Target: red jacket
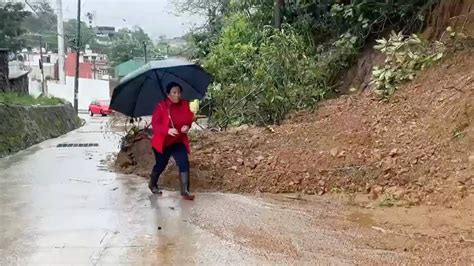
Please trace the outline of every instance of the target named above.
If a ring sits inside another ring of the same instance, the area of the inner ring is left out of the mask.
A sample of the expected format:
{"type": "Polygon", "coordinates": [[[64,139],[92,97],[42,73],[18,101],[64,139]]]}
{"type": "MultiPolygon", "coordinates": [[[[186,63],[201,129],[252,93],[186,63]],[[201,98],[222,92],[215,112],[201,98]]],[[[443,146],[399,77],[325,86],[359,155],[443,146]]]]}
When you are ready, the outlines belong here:
{"type": "Polygon", "coordinates": [[[152,122],[153,134],[151,142],[153,148],[160,153],[162,153],[164,148],[175,143],[184,143],[189,154],[190,151],[189,140],[187,134],[181,133],[181,129],[184,125],[191,127],[195,115],[190,110],[188,101],[182,100],[178,103],[172,103],[168,98],[158,103],[152,115],[152,122]],[[180,133],[174,137],[168,135],[168,130],[173,127],[180,133]]]}

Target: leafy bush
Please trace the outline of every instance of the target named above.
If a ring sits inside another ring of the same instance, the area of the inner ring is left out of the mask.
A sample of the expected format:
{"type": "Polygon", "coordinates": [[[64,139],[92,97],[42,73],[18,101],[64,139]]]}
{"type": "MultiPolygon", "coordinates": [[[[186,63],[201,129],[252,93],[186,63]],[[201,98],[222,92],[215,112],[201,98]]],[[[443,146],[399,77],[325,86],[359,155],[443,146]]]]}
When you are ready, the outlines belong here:
{"type": "Polygon", "coordinates": [[[388,40],[384,38],[377,40],[377,44],[374,48],[381,51],[386,57],[384,66],[375,66],[372,73],[371,84],[375,85],[375,90],[381,94],[386,95],[390,95],[405,81],[412,80],[419,71],[424,69],[428,66],[439,60],[443,57],[445,50],[445,45],[439,41],[432,44],[422,40],[416,35],[405,36],[401,33],[392,32],[388,40]]]}
{"type": "Polygon", "coordinates": [[[244,15],[234,15],[229,20],[224,29],[219,42],[211,51],[204,63],[205,67],[214,74],[217,82],[211,89],[209,96],[213,99],[215,106],[214,119],[220,125],[248,123],[261,125],[279,123],[289,111],[311,107],[328,93],[330,86],[329,81],[333,79],[341,69],[347,66],[348,58],[355,55],[354,45],[358,39],[350,35],[342,36],[340,40],[320,54],[315,54],[310,50],[308,45],[292,26],[284,24],[281,30],[266,25],[262,30],[256,30],[244,15]]]}
{"type": "MultiPolygon", "coordinates": [[[[368,0],[337,1],[329,0],[286,0],[283,12],[283,24],[280,30],[271,27],[275,0],[216,0],[214,1],[184,1],[188,3],[194,3],[193,8],[208,14],[208,22],[201,32],[193,34],[195,54],[215,78],[215,83],[210,90],[207,101],[212,103],[213,120],[220,126],[235,125],[246,123],[262,125],[280,122],[288,112],[311,107],[331,92],[341,74],[349,67],[359,50],[369,38],[377,37],[390,29],[400,30],[405,33],[421,29],[425,18],[430,9],[438,0],[396,0],[390,1],[368,0]]],[[[392,84],[391,73],[384,72],[377,77],[379,86],[392,84]]],[[[413,67],[415,68],[428,63],[420,62],[413,67]]],[[[405,77],[401,75],[397,79],[405,77]]]]}
{"type": "Polygon", "coordinates": [[[415,32],[420,30],[424,24],[425,17],[430,11],[432,6],[440,0],[393,0],[389,1],[371,0],[358,0],[344,1],[322,0],[287,0],[286,13],[285,15],[287,22],[298,28],[301,32],[314,38],[316,44],[331,41],[338,36],[347,32],[359,37],[361,41],[365,40],[371,34],[376,36],[388,29],[399,30],[405,32],[415,32]]]}

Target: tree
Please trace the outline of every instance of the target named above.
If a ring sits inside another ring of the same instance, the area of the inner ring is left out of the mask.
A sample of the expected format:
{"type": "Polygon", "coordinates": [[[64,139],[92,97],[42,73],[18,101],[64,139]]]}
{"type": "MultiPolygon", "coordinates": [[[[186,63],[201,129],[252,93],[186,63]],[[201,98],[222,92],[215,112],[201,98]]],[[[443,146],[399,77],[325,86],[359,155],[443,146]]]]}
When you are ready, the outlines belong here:
{"type": "MultiPolygon", "coordinates": [[[[87,43],[90,45],[91,49],[95,50],[98,46],[95,33],[93,29],[87,26],[85,22],[81,21],[81,33],[80,48],[83,49],[87,43]]],[[[75,19],[70,19],[64,23],[64,29],[66,44],[67,47],[74,48],[77,44],[76,40],[77,20],[75,19]]]]}
{"type": "Polygon", "coordinates": [[[275,0],[274,14],[274,18],[275,28],[279,28],[281,27],[282,19],[282,14],[285,3],[285,1],[283,0],[275,0]]]}
{"type": "MultiPolygon", "coordinates": [[[[174,0],[175,7],[177,11],[181,14],[189,14],[205,16],[207,20],[206,24],[202,28],[210,32],[217,31],[221,30],[222,24],[222,18],[230,11],[232,0],[174,0]]],[[[238,3],[233,5],[239,5],[238,3]]]]}
{"type": "Polygon", "coordinates": [[[200,15],[205,16],[209,15],[209,10],[213,13],[220,13],[230,5],[231,0],[174,0],[175,7],[179,13],[187,13],[196,14],[200,15]]]}
{"type": "Polygon", "coordinates": [[[23,4],[19,3],[8,2],[0,5],[0,47],[12,49],[10,50],[15,51],[20,49],[22,45],[22,41],[19,37],[26,32],[24,28],[23,29],[22,23],[25,19],[30,13],[24,9],[23,4]]]}
{"type": "MultiPolygon", "coordinates": [[[[33,14],[28,17],[24,24],[29,33],[22,36],[24,46],[29,47],[38,47],[38,37],[39,33],[43,37],[44,47],[53,50],[57,49],[58,44],[57,39],[56,25],[57,21],[56,16],[47,2],[42,4],[40,3],[36,13],[41,14],[41,18],[33,14]],[[51,21],[48,23],[55,23],[48,26],[36,26],[36,24],[45,23],[47,21],[51,21]]],[[[81,49],[84,49],[85,45],[89,44],[92,50],[105,53],[107,47],[98,43],[97,38],[93,29],[86,25],[86,23],[81,21],[81,49]]],[[[71,19],[64,22],[65,48],[74,48],[76,45],[76,41],[77,19],[71,19]]]]}
{"type": "Polygon", "coordinates": [[[202,58],[209,53],[212,46],[217,40],[219,32],[220,32],[224,24],[224,19],[226,15],[230,10],[231,0],[174,0],[175,9],[177,10],[179,14],[195,14],[206,17],[206,23],[200,27],[194,29],[190,39],[193,44],[193,48],[192,57],[197,58],[202,58]]]}
{"type": "Polygon", "coordinates": [[[43,39],[43,43],[44,47],[54,50],[56,49],[58,44],[57,39],[57,34],[56,30],[57,22],[57,17],[53,9],[50,4],[47,0],[41,0],[31,5],[30,5],[34,12],[28,15],[23,22],[23,26],[28,32],[21,36],[23,47],[37,47],[39,44],[39,35],[41,35],[43,39]]]}
{"type": "Polygon", "coordinates": [[[142,43],[140,44],[146,43],[147,46],[153,46],[153,43],[151,39],[148,34],[144,32],[144,30],[140,27],[135,25],[130,33],[133,36],[131,37],[140,43],[142,43]]]}
{"type": "Polygon", "coordinates": [[[31,33],[43,33],[56,32],[57,22],[57,17],[53,9],[50,4],[47,0],[42,0],[37,2],[31,6],[35,11],[26,17],[23,24],[26,29],[31,33]]]}
{"type": "MultiPolygon", "coordinates": [[[[206,17],[207,21],[204,25],[193,30],[192,36],[193,50],[193,58],[204,58],[210,51],[213,45],[215,45],[224,26],[226,19],[232,14],[239,13],[243,14],[256,24],[273,24],[274,16],[274,0],[241,0],[237,1],[233,0],[174,0],[175,7],[180,14],[198,14],[206,17]]],[[[284,2],[285,0],[277,0],[284,2]]]]}
{"type": "Polygon", "coordinates": [[[132,30],[126,28],[118,31],[113,38],[113,42],[110,48],[109,54],[109,58],[113,66],[120,64],[136,57],[144,57],[145,53],[143,43],[145,43],[147,47],[147,51],[154,51],[153,43],[147,33],[145,33],[143,29],[135,25],[132,30]]]}

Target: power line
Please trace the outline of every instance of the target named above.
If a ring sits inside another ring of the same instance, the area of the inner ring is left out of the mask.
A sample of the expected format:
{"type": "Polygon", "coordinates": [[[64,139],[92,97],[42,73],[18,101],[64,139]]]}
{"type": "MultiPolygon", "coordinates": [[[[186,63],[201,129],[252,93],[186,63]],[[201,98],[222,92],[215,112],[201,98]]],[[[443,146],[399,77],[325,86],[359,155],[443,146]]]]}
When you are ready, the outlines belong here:
{"type": "Polygon", "coordinates": [[[32,8],[34,7],[27,1],[29,0],[25,0],[25,2],[30,8],[33,12],[34,13],[38,16],[39,16],[39,15],[35,9],[36,8],[32,8]]]}

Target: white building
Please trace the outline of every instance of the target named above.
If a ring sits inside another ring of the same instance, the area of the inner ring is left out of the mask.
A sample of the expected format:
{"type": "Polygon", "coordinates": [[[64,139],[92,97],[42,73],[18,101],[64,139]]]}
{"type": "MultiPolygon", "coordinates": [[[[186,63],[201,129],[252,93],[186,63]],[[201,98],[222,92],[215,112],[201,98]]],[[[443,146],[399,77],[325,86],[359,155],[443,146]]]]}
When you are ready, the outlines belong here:
{"type": "MultiPolygon", "coordinates": [[[[29,77],[36,80],[41,80],[41,76],[40,61],[41,55],[39,49],[35,48],[30,52],[25,49],[17,55],[17,61],[11,62],[12,67],[17,67],[22,70],[27,70],[30,72],[29,77]]],[[[57,79],[57,62],[59,57],[57,53],[47,52],[43,47],[43,68],[45,79],[57,79]]]]}

